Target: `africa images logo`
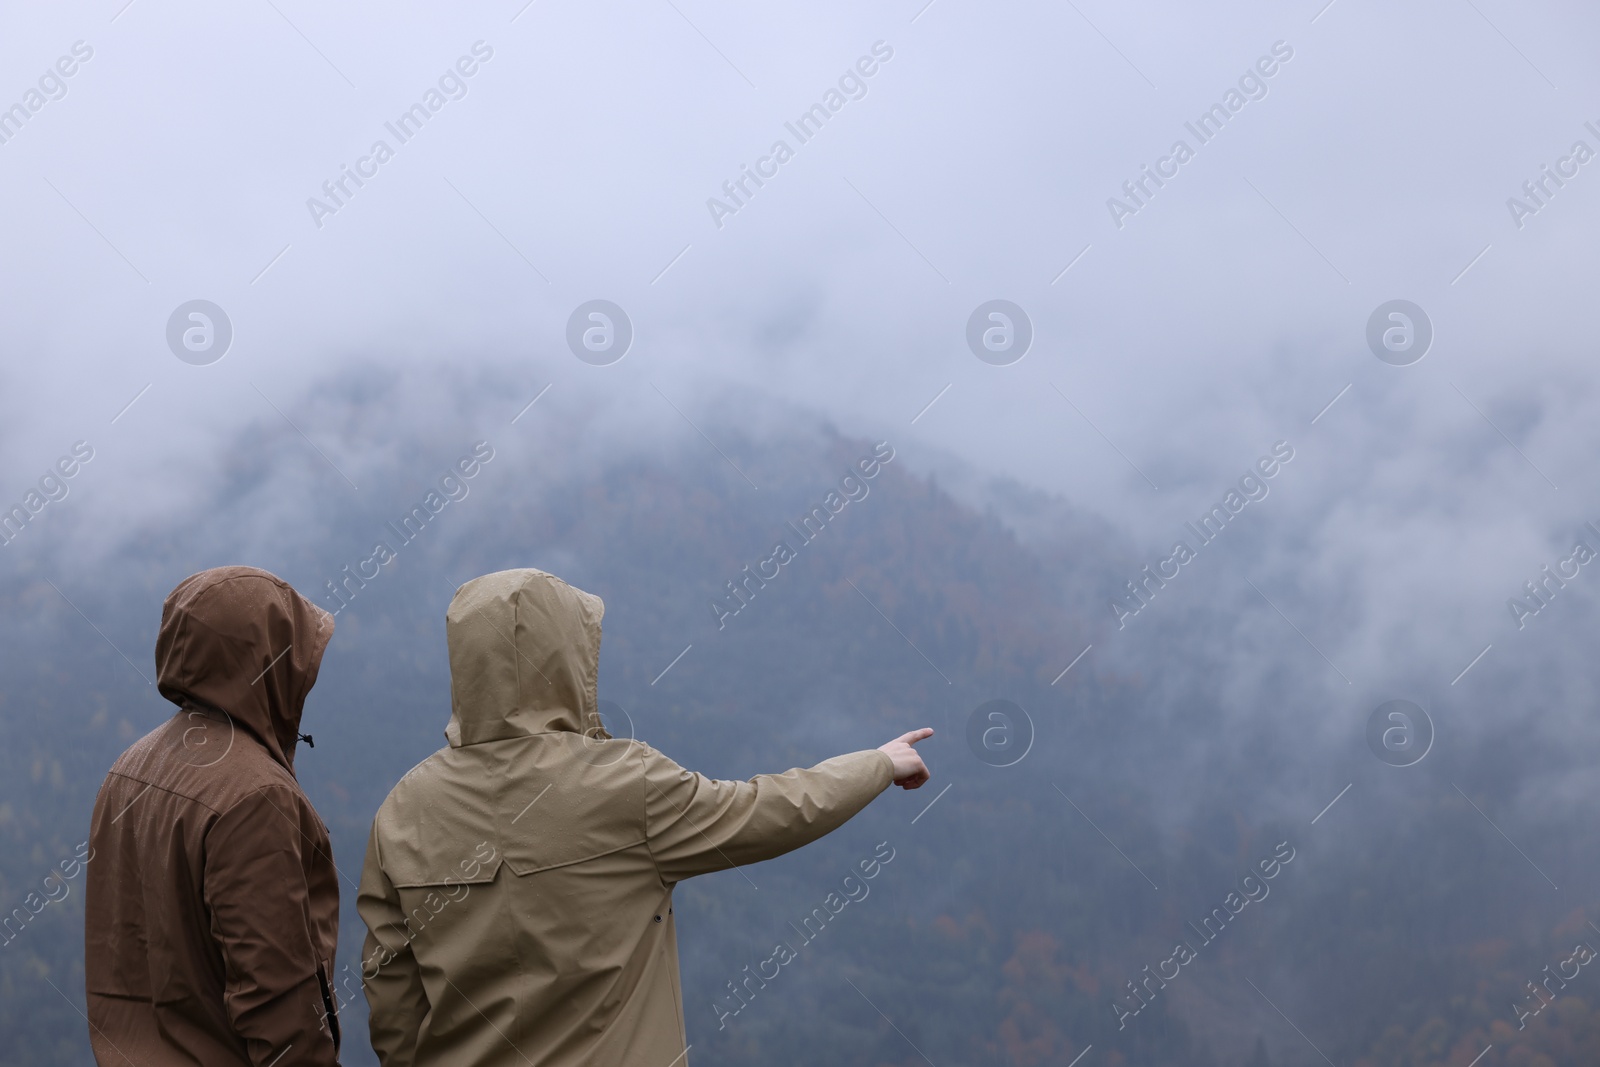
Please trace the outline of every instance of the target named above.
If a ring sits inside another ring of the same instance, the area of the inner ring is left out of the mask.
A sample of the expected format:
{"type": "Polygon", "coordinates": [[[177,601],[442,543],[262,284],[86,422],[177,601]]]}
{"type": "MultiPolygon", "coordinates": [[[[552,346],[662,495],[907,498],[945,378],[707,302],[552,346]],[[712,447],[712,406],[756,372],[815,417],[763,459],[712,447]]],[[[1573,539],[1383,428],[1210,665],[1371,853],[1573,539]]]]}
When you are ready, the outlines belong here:
{"type": "Polygon", "coordinates": [[[195,299],[179,305],[170,315],[166,325],[165,337],[170,351],[180,360],[194,366],[206,366],[217,362],[227,353],[233,338],[233,330],[230,318],[220,306],[209,300],[195,299]]]}

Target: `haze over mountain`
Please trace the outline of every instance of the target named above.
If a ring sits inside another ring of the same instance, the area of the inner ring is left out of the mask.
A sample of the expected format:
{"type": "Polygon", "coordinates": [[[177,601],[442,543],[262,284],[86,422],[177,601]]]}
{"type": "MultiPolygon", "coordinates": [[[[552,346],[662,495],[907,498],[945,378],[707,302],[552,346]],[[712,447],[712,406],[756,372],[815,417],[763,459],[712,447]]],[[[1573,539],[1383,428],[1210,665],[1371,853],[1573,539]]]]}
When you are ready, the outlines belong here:
{"type": "MultiPolygon", "coordinates": [[[[1600,203],[1600,11],[1575,3],[1185,3],[721,5],[711,2],[219,5],[115,1],[11,10],[0,43],[0,184],[6,211],[0,373],[0,721],[0,1064],[84,1063],[80,851],[95,790],[116,753],[172,711],[148,683],[161,598],[187,573],[232,561],[271,568],[340,614],[297,766],[353,878],[376,806],[397,777],[440,744],[447,708],[442,612],[458,582],[504,566],[547,568],[607,600],[601,691],[612,724],[709,773],[739,777],[812,761],[929,723],[933,789],[885,798],[814,850],[678,891],[691,1063],[1559,1066],[1600,1062],[1600,998],[1583,946],[1600,944],[1594,811],[1600,515],[1591,286],[1600,203]],[[591,301],[615,305],[629,342],[612,362],[581,341],[591,301]],[[1026,352],[983,346],[990,302],[1007,301],[1026,352]],[[860,900],[843,875],[889,852],[860,900]],[[844,480],[881,449],[894,454],[871,479],[844,480]]],[[[359,931],[347,878],[341,960],[356,959],[359,931]]],[[[371,1063],[354,997],[345,1063],[371,1063]]]]}
{"type": "MultiPolygon", "coordinates": [[[[1323,564],[1267,511],[1312,449],[1305,444],[1253,501],[1120,631],[1108,603],[1156,552],[1067,501],[837,428],[799,410],[766,404],[753,422],[713,416],[686,428],[633,453],[603,442],[604,425],[545,400],[517,420],[478,418],[502,391],[496,381],[371,383],[361,372],[320,383],[297,407],[353,431],[347,458],[357,493],[290,426],[250,426],[191,473],[190,508],[108,535],[68,508],[41,518],[5,596],[34,622],[12,633],[4,710],[14,729],[0,778],[3,889],[16,905],[82,842],[95,788],[116,752],[171,710],[147,683],[160,597],[189,570],[248,557],[339,610],[336,635],[308,709],[298,772],[332,831],[339,868],[354,877],[373,810],[399,775],[440,744],[448,707],[442,612],[456,583],[476,574],[522,564],[548,568],[607,600],[600,692],[614,733],[637,736],[707,773],[736,777],[803,764],[928,721],[937,790],[888,796],[812,851],[682,886],[686,1013],[701,1062],[909,1062],[918,1047],[938,1063],[1063,1063],[1088,1047],[1132,1065],[1247,1062],[1308,1063],[1316,1054],[1247,983],[1253,983],[1335,1062],[1439,1063],[1476,1042],[1552,1049],[1591,1038],[1581,993],[1518,1033],[1508,1006],[1581,932],[1597,872],[1588,820],[1551,797],[1589,798],[1563,706],[1575,673],[1484,660],[1469,690],[1403,673],[1348,684],[1244,580],[1254,580],[1290,619],[1306,617],[1309,596],[1293,580],[1323,564]],[[1434,751],[1412,768],[1384,767],[1365,746],[1366,718],[1377,700],[1404,695],[1426,702],[1437,730],[1434,751]],[[418,532],[396,525],[473,446],[492,456],[418,532]],[[974,713],[993,699],[1013,700],[1028,717],[1004,722],[1019,762],[968,744],[974,713]],[[1261,862],[1292,854],[1223,933],[1201,925],[1261,862]],[[730,615],[728,585],[782,540],[794,557],[730,615]],[[1126,984],[1162,968],[1184,938],[1196,954],[1138,1015],[1126,984]],[[330,592],[381,539],[397,551],[376,577],[330,592]],[[854,900],[842,881],[861,860],[893,854],[854,900]],[[729,991],[773,958],[777,942],[795,953],[769,983],[729,991]],[[854,466],[853,499],[824,503],[854,466]],[[866,480],[857,461],[892,454],[866,480]]],[[[87,1037],[62,995],[81,983],[81,880],[12,935],[0,959],[9,1063],[82,1062],[87,1037]]],[[[352,999],[346,1062],[367,1063],[359,996],[352,999]]],[[[346,899],[342,960],[358,958],[360,924],[346,899]]],[[[708,411],[752,411],[753,400],[730,397],[708,411]]]]}

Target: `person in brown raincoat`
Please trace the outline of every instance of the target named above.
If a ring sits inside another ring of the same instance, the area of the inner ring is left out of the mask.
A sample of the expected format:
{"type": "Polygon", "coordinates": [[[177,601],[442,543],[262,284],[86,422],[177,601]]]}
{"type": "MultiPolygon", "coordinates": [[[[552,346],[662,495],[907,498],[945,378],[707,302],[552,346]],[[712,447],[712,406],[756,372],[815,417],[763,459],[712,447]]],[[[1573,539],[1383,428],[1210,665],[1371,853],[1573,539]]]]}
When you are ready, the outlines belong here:
{"type": "Polygon", "coordinates": [[[448,1064],[452,1067],[684,1067],[687,1056],[672,899],[673,886],[685,878],[769,859],[816,840],[846,822],[893,782],[914,789],[929,777],[912,745],[933,733],[922,728],[884,746],[746,782],[718,781],[686,770],[644,743],[608,737],[598,716],[596,692],[603,602],[542,571],[521,568],[476,578],[458,589],[446,616],[452,699],[446,746],[413,769],[397,784],[375,816],[358,897],[358,910],[368,929],[362,969],[373,1045],[383,1067],[448,1064]]]}
{"type": "Polygon", "coordinates": [[[186,578],[166,599],[156,646],[158,691],[181,709],[117,759],[99,792],[92,815],[86,901],[85,976],[92,1049],[100,1067],[321,1067],[338,1063],[339,1027],[330,985],[336,946],[338,889],[327,832],[295,779],[293,764],[302,711],[334,627],[332,617],[265,570],[231,565],[186,578]]]}

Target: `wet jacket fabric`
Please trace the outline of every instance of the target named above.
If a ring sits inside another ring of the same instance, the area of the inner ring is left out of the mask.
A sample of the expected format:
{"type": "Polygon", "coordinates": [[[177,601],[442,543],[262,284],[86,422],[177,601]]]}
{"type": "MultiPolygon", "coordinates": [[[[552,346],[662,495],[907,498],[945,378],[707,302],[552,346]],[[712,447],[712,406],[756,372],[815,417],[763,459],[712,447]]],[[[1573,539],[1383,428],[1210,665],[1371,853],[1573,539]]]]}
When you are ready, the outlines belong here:
{"type": "Polygon", "coordinates": [[[687,1060],[671,891],[684,878],[773,858],[825,835],[862,809],[891,783],[893,764],[875,749],[744,782],[718,781],[686,770],[644,743],[608,737],[597,713],[596,687],[603,607],[601,600],[539,570],[492,573],[460,587],[446,614],[453,701],[446,746],[410,771],[394,788],[374,819],[357,906],[369,930],[362,964],[372,1042],[384,1067],[564,1067],[568,1065],[683,1067],[687,1060]]]}
{"type": "Polygon", "coordinates": [[[336,1064],[339,1031],[329,986],[336,946],[338,891],[327,832],[294,778],[293,760],[302,711],[333,629],[333,618],[269,573],[245,566],[205,570],[181,583],[165,602],[156,648],[158,690],[181,710],[133,745],[115,762],[98,795],[92,817],[86,900],[86,986],[92,1050],[101,1067],[267,1067],[336,1064]]]}

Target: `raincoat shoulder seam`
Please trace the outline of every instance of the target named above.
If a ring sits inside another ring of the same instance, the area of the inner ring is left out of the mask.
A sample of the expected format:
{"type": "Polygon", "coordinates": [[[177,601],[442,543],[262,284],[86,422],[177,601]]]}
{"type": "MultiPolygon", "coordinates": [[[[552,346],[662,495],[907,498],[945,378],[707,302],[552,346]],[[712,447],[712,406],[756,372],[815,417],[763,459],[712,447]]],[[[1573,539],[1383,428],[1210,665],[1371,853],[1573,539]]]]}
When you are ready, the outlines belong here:
{"type": "Polygon", "coordinates": [[[108,772],[108,777],[114,777],[142,785],[149,789],[158,789],[165,793],[195,804],[206,809],[214,814],[221,815],[222,811],[204,800],[153,781],[149,781],[124,772],[113,769],[108,772]]]}
{"type": "MultiPolygon", "coordinates": [[[[221,819],[239,810],[247,803],[259,797],[263,799],[288,820],[290,814],[265,795],[275,788],[283,791],[288,797],[297,814],[311,807],[309,801],[298,788],[289,788],[290,783],[280,782],[264,782],[247,789],[230,803],[226,809],[213,809],[221,819]]],[[[313,817],[320,825],[321,820],[312,809],[313,817]]],[[[297,824],[296,829],[303,835],[297,824]]]]}
{"type": "Polygon", "coordinates": [[[655,750],[647,743],[639,741],[640,778],[643,788],[641,792],[641,805],[642,823],[644,830],[644,843],[659,885],[664,889],[668,886],[662,876],[659,861],[654,853],[649,811],[649,795],[650,785],[648,771],[646,764],[648,753],[655,750]]]}

